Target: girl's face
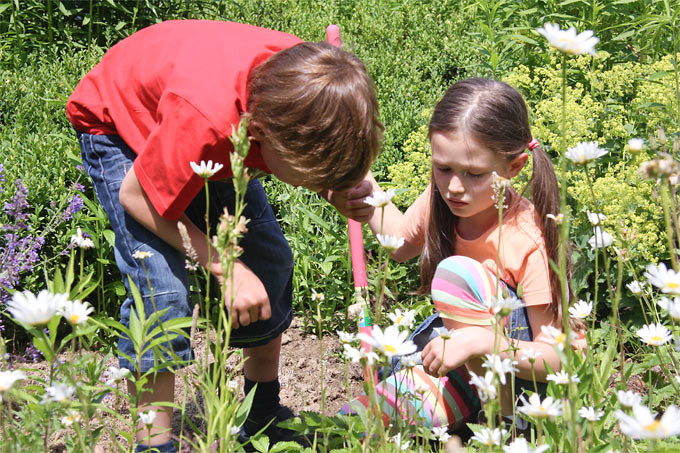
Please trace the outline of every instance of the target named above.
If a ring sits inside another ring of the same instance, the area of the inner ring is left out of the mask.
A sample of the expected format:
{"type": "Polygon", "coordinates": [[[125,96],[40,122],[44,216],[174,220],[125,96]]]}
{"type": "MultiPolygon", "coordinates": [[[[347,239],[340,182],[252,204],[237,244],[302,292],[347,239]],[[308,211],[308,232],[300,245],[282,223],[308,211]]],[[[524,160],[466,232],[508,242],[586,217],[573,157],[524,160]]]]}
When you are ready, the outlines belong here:
{"type": "Polygon", "coordinates": [[[434,182],[445,202],[453,214],[459,217],[459,227],[464,227],[469,231],[476,229],[481,233],[496,222],[498,212],[493,202],[492,175],[494,171],[499,175],[509,179],[517,175],[524,165],[528,157],[527,153],[521,153],[511,161],[499,154],[478,144],[474,138],[456,133],[433,133],[431,137],[432,158],[434,182]]]}

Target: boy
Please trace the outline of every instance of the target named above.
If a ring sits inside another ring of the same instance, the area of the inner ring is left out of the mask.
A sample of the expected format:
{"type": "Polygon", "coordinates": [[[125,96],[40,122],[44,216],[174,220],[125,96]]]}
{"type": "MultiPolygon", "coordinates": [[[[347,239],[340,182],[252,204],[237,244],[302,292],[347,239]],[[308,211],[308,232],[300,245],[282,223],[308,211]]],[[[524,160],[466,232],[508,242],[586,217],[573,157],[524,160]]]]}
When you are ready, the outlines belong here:
{"type": "MultiPolygon", "coordinates": [[[[356,220],[367,220],[371,210],[348,208],[343,192],[360,183],[378,153],[381,130],[374,88],[364,66],[355,56],[324,43],[305,43],[293,35],[242,24],[211,21],[168,21],[143,29],[113,46],[98,64],[81,80],[66,105],[67,115],[78,133],[84,165],[93,181],[94,188],[116,234],[115,251],[117,265],[124,276],[130,275],[144,297],[146,312],[152,311],[146,277],[148,273],[157,310],[169,308],[164,319],[191,315],[182,243],[176,220],[185,224],[201,264],[220,280],[224,277],[215,251],[209,252],[204,233],[205,200],[202,179],[192,171],[189,162],[211,161],[226,164],[211,180],[231,177],[228,153],[234,150],[228,138],[242,114],[249,112],[252,146],[244,165],[271,173],[282,181],[321,192],[329,201],[356,220]],[[132,256],[137,251],[150,251],[152,255],[142,264],[132,256]]],[[[248,437],[275,418],[271,426],[293,414],[279,403],[278,363],[282,334],[292,319],[292,254],[258,180],[250,182],[246,195],[248,231],[241,244],[244,250],[234,270],[235,297],[232,314],[232,346],[245,347],[245,393],[259,383],[249,418],[243,430],[248,437]]],[[[142,398],[142,410],[157,409],[150,443],[160,451],[175,451],[170,432],[172,410],[153,403],[174,400],[174,373],[170,370],[161,370],[142,398]]],[[[233,184],[215,181],[210,183],[210,218],[216,221],[225,205],[233,209],[233,184]]],[[[128,338],[120,337],[119,349],[140,362],[142,372],[153,367],[153,355],[135,358],[128,338]]],[[[189,340],[179,337],[168,345],[183,361],[191,358],[189,340]]],[[[121,307],[121,322],[128,324],[132,300],[129,296],[121,307]]],[[[284,431],[273,428],[267,431],[274,442],[286,437],[284,431]]],[[[368,195],[369,187],[363,184],[353,198],[368,195]]],[[[136,371],[135,365],[121,356],[121,366],[136,371]]],[[[149,433],[139,430],[138,441],[149,439],[149,433]]],[[[136,451],[146,451],[149,446],[139,444],[136,451]]]]}

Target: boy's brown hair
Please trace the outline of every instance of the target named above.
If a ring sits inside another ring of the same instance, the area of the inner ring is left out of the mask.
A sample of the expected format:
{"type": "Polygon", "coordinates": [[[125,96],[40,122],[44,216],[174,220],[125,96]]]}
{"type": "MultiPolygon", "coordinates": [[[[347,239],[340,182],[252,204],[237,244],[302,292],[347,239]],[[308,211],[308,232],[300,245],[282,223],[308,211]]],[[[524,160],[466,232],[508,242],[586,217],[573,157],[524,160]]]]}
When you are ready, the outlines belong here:
{"type": "Polygon", "coordinates": [[[282,160],[304,179],[303,185],[320,189],[343,190],[353,187],[365,176],[378,153],[383,127],[378,118],[378,106],[374,85],[363,64],[356,56],[324,42],[314,43],[305,42],[277,53],[253,71],[249,79],[248,88],[249,93],[247,109],[251,117],[250,132],[257,139],[266,142],[282,160]]]}

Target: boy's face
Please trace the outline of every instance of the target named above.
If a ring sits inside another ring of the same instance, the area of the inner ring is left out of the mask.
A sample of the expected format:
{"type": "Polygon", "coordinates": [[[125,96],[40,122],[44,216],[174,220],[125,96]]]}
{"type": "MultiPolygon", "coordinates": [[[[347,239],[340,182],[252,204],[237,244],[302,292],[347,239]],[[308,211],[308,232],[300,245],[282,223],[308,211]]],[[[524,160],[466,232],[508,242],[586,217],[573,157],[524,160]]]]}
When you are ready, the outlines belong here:
{"type": "Polygon", "coordinates": [[[323,188],[304,181],[306,179],[297,171],[291,167],[288,163],[282,160],[277,152],[267,143],[263,141],[260,144],[262,157],[265,163],[275,177],[281,181],[296,186],[303,186],[312,191],[319,192],[323,188]]]}

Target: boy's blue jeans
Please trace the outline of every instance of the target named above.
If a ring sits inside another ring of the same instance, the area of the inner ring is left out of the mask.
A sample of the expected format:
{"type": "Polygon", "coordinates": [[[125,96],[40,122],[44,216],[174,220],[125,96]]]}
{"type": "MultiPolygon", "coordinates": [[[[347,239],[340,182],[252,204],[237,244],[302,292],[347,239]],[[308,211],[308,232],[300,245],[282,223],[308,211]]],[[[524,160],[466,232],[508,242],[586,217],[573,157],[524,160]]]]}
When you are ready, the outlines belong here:
{"type": "MultiPolygon", "coordinates": [[[[161,319],[166,320],[191,316],[193,309],[189,300],[189,287],[184,254],[170,246],[132,218],[119,204],[119,192],[122,180],[132,166],[136,155],[119,136],[78,133],[83,164],[93,183],[97,197],[108,217],[115,236],[115,259],[127,288],[129,275],[142,295],[146,313],[168,309],[161,319]],[[147,251],[154,254],[142,262],[131,257],[137,251],[147,251]]],[[[239,257],[263,282],[270,300],[272,315],[269,320],[261,321],[232,330],[231,345],[238,347],[253,347],[265,345],[280,335],[289,326],[292,319],[292,287],[293,255],[276,219],[260,182],[254,179],[249,184],[245,197],[246,206],[244,216],[249,219],[248,230],[241,243],[244,253],[239,257]]],[[[211,182],[209,186],[211,232],[216,230],[216,225],[225,206],[233,213],[234,193],[232,182],[211,182]]],[[[119,350],[140,364],[139,371],[144,372],[154,367],[157,363],[152,350],[147,351],[141,358],[136,357],[132,343],[126,335],[120,335],[119,350]]],[[[195,225],[205,231],[205,193],[201,192],[191,203],[185,212],[195,225]]],[[[165,344],[181,362],[192,359],[190,339],[179,335],[165,344]]],[[[123,303],[120,310],[121,321],[127,328],[134,302],[130,295],[123,303]]],[[[121,367],[136,371],[137,365],[121,355],[119,359],[121,367]]],[[[166,366],[156,371],[169,371],[166,366]]]]}

